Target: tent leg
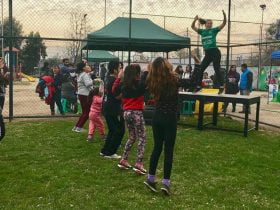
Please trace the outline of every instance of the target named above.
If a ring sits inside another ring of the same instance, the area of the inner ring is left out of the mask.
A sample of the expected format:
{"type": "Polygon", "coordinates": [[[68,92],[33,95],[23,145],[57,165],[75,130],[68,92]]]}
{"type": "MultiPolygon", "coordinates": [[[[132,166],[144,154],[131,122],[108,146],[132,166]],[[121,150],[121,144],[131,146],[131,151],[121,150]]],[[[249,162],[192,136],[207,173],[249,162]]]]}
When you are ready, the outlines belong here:
{"type": "Polygon", "coordinates": [[[191,67],[191,46],[189,46],[189,64],[191,67]]]}

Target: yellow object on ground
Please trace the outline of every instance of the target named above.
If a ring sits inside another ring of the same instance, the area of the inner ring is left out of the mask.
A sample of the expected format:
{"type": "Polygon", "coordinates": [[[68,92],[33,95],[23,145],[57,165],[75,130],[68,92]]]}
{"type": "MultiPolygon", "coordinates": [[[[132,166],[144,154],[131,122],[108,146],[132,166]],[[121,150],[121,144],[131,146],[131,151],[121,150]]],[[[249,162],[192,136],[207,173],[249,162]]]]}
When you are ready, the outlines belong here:
{"type": "MultiPolygon", "coordinates": [[[[220,89],[203,89],[199,92],[206,94],[218,94],[219,90],[220,89]]],[[[207,103],[209,104],[205,104],[204,108],[204,112],[209,113],[213,112],[214,103],[207,103]]],[[[223,104],[224,103],[220,102],[218,104],[218,112],[222,112],[223,110],[223,104]]],[[[199,113],[199,101],[196,101],[195,108],[195,112],[193,113],[199,113]]]]}
{"type": "Polygon", "coordinates": [[[36,79],[34,77],[26,75],[27,74],[21,73],[21,76],[25,78],[29,81],[31,82],[35,82],[36,79]]]}

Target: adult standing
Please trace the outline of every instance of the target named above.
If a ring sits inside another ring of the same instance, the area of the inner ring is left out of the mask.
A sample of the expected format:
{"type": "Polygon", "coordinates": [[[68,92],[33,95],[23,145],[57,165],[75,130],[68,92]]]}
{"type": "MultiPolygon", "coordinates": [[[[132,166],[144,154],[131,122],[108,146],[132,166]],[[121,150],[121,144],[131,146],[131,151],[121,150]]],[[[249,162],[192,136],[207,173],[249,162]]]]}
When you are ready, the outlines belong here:
{"type": "Polygon", "coordinates": [[[50,103],[51,115],[55,115],[55,104],[56,104],[61,115],[64,115],[64,112],[61,101],[61,89],[63,77],[61,73],[60,74],[60,69],[58,65],[54,65],[53,67],[53,71],[54,79],[53,85],[55,89],[55,90],[50,103]]]}
{"type": "Polygon", "coordinates": [[[7,86],[9,82],[8,78],[9,74],[9,69],[7,67],[3,58],[0,58],[0,106],[2,111],[3,109],[5,100],[6,86],[7,86]]]}
{"type": "Polygon", "coordinates": [[[62,98],[67,100],[66,110],[63,111],[66,111],[71,109],[71,105],[77,106],[76,84],[76,77],[74,69],[73,65],[72,67],[68,58],[65,58],[61,61],[64,63],[60,65],[60,73],[61,73],[63,77],[61,89],[61,96],[62,98]]]}
{"type": "Polygon", "coordinates": [[[202,36],[202,44],[205,52],[205,56],[201,63],[200,70],[194,78],[196,78],[195,84],[196,86],[193,91],[196,92],[200,90],[201,88],[201,82],[203,77],[203,73],[208,66],[209,66],[212,61],[217,78],[218,84],[216,88],[219,88],[219,94],[221,94],[222,93],[224,89],[223,84],[224,86],[224,80],[221,75],[220,70],[221,53],[216,44],[216,37],[219,32],[225,27],[226,23],[226,15],[223,9],[223,14],[224,18],[223,22],[220,26],[213,28],[213,21],[209,19],[205,20],[201,19],[197,16],[195,17],[191,27],[195,31],[202,36]],[[196,26],[196,22],[199,20],[201,24],[205,24],[205,29],[198,29],[196,26]]]}
{"type": "Polygon", "coordinates": [[[115,61],[110,61],[108,67],[108,74],[105,80],[105,91],[103,107],[103,113],[107,124],[108,130],[107,138],[103,147],[101,151],[100,155],[108,158],[119,159],[122,157],[116,154],[116,153],[120,145],[125,132],[125,124],[122,111],[121,102],[121,93],[120,89],[116,89],[113,94],[113,85],[120,71],[121,75],[122,67],[122,63],[115,61]]]}
{"type": "MultiPolygon", "coordinates": [[[[242,73],[241,75],[239,89],[240,87],[240,95],[245,95],[249,96],[252,91],[253,78],[253,74],[247,66],[245,63],[241,65],[241,69],[242,73]]],[[[243,113],[245,112],[245,108],[243,105],[243,109],[238,113],[243,113]]],[[[250,107],[249,109],[249,114],[250,112],[250,107]]]]}
{"type": "Polygon", "coordinates": [[[89,117],[90,107],[92,103],[92,98],[88,97],[90,92],[93,88],[93,82],[90,75],[91,69],[91,67],[84,62],[82,62],[77,64],[77,83],[78,89],[77,94],[78,92],[78,98],[80,102],[82,110],[82,113],[78,121],[75,126],[72,130],[76,132],[81,132],[83,131],[83,127],[89,117]]]}
{"type": "Polygon", "coordinates": [[[104,64],[101,64],[100,67],[100,77],[103,82],[105,81],[105,77],[106,75],[107,69],[106,69],[104,64]]]}
{"type": "MultiPolygon", "coordinates": [[[[227,75],[226,80],[225,93],[228,94],[237,94],[239,91],[239,87],[240,75],[237,71],[236,69],[236,65],[231,65],[231,66],[227,75]]],[[[233,102],[232,105],[232,112],[235,112],[236,110],[236,103],[233,102]]],[[[225,103],[224,106],[224,110],[225,112],[228,106],[228,103],[225,103]]]]}

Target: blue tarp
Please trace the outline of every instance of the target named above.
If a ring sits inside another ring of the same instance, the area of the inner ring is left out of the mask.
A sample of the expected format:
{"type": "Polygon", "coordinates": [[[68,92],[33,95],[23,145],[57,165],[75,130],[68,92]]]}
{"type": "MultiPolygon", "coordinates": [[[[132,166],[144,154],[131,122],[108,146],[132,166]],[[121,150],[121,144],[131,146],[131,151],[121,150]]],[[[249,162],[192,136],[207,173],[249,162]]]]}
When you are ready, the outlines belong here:
{"type": "Polygon", "coordinates": [[[280,59],[280,50],[276,50],[278,51],[273,51],[271,55],[271,59],[280,59]]]}

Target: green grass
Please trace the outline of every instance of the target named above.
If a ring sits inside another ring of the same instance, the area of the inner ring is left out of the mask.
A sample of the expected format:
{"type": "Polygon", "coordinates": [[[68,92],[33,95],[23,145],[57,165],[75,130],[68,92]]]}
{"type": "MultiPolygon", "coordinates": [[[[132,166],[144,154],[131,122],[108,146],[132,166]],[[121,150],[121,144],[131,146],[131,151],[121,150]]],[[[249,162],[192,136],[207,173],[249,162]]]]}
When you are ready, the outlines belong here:
{"type": "MultiPolygon", "coordinates": [[[[135,174],[131,171],[121,171],[116,167],[117,162],[103,159],[98,155],[102,144],[101,140],[97,138],[95,143],[89,144],[85,141],[86,135],[70,132],[74,122],[65,119],[65,121],[35,122],[15,122],[7,124],[7,136],[0,144],[0,209],[153,209],[223,209],[227,208],[238,209],[280,209],[280,135],[262,131],[250,133],[248,138],[243,138],[241,134],[209,130],[201,132],[189,127],[179,127],[175,152],[172,176],[172,197],[166,197],[161,194],[152,194],[143,186],[144,177],[135,174]]],[[[148,168],[148,161],[153,143],[151,128],[147,125],[147,143],[145,157],[145,164],[148,168]]],[[[221,125],[242,129],[241,125],[234,121],[226,119],[220,121],[221,125]]],[[[157,172],[158,181],[162,176],[162,157],[157,172]]],[[[130,157],[131,163],[135,160],[135,149],[130,157]]]]}

